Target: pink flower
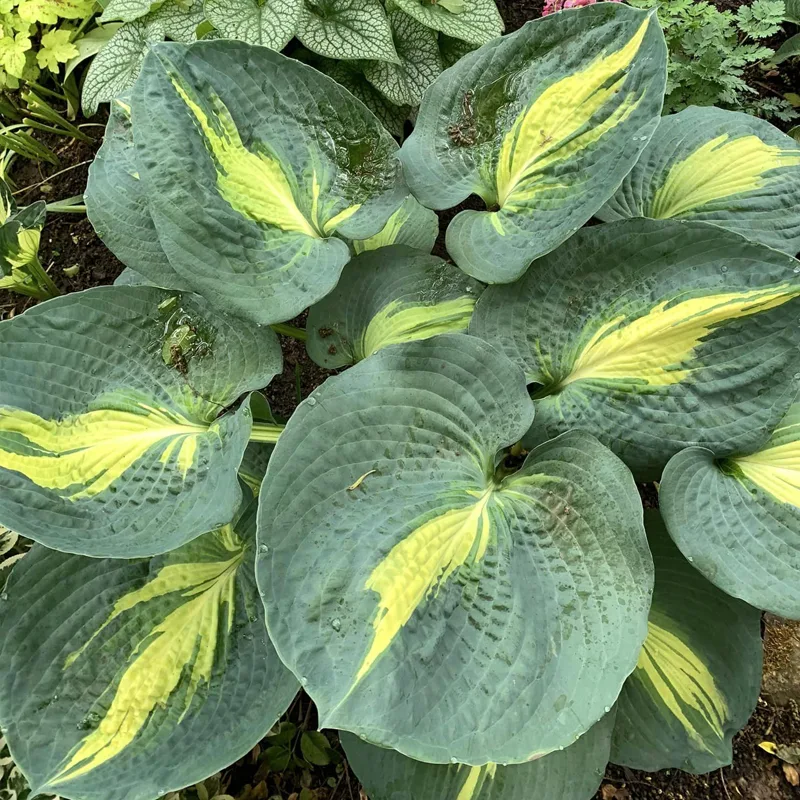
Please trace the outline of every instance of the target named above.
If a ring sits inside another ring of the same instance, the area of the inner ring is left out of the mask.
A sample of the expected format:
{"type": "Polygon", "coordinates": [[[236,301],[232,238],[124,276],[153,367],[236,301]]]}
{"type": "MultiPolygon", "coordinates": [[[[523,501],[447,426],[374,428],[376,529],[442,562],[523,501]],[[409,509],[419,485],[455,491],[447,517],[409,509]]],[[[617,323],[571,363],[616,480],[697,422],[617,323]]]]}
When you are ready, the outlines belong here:
{"type": "MultiPolygon", "coordinates": [[[[565,9],[585,6],[593,4],[598,0],[546,0],[543,11],[543,16],[565,9]]],[[[612,2],[620,2],[623,0],[609,0],[612,2]]]]}

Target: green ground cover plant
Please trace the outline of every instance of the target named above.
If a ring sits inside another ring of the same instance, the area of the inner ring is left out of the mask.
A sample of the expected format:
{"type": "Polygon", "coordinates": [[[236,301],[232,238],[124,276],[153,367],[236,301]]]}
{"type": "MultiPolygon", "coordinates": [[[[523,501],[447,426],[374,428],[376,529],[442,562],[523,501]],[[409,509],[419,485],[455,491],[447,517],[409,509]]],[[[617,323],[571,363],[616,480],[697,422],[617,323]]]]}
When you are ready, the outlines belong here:
{"type": "MultiPolygon", "coordinates": [[[[761,609],[800,619],[800,260],[800,144],[765,121],[720,108],[693,108],[662,117],[669,54],[656,14],[616,2],[556,12],[469,52],[437,77],[423,96],[413,133],[399,146],[372,111],[327,75],[263,46],[228,40],[154,44],[131,91],[114,101],[104,144],[91,169],[85,207],[97,232],[128,268],[117,283],[51,299],[0,325],[0,525],[37,543],[15,565],[0,598],[0,723],[13,758],[35,791],[80,800],[151,800],[201,782],[264,740],[287,765],[331,757],[322,738],[276,725],[302,686],[317,706],[320,728],[338,730],[345,753],[372,800],[589,800],[610,762],[635,769],[708,772],[731,762],[731,740],[755,708],[762,676],[761,609]],[[289,420],[275,419],[261,392],[283,368],[279,334],[302,338],[316,363],[341,370],[304,398],[289,420]],[[452,216],[445,234],[451,262],[432,255],[437,215],[473,196],[484,201],[452,216]],[[636,482],[658,482],[661,508],[644,510],[636,482]],[[306,331],[290,322],[308,308],[306,331]]],[[[419,16],[443,11],[423,3],[419,16]]]]}

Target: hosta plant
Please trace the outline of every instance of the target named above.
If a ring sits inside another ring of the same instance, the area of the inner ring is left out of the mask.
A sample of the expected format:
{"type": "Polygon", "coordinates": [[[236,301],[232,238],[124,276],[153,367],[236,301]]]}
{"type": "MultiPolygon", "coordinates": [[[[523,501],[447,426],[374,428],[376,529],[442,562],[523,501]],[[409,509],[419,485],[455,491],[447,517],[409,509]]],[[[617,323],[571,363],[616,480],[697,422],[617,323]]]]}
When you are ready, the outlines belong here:
{"type": "MultiPolygon", "coordinates": [[[[223,769],[263,739],[301,685],[318,707],[321,727],[337,728],[350,761],[372,800],[588,800],[609,761],[632,768],[708,772],[731,761],[731,741],[755,706],[761,674],[760,608],[800,619],[800,435],[800,263],[793,256],[800,219],[800,146],[763,123],[746,125],[732,112],[692,110],[661,120],[667,54],[656,16],[613,2],[560,11],[470,53],[436,79],[423,98],[417,128],[401,149],[355,96],[314,68],[261,47],[226,40],[156,46],[129,97],[118,98],[86,192],[89,214],[100,235],[130,268],[117,284],[48,301],[0,325],[0,523],[38,542],[14,567],[0,606],[0,722],[14,757],[36,790],[79,800],[150,800],[223,769]],[[271,327],[304,338],[311,359],[338,371],[302,401],[286,424],[274,420],[260,392],[282,368],[279,341],[271,327]],[[446,235],[455,264],[431,253],[438,229],[431,207],[448,208],[474,193],[487,205],[455,216],[446,235]],[[636,481],[660,483],[662,508],[644,511],[636,481]],[[287,323],[308,308],[305,332],[287,323]],[[613,221],[577,229],[593,215],[613,221]]],[[[457,13],[441,0],[417,14],[457,13]]]]}

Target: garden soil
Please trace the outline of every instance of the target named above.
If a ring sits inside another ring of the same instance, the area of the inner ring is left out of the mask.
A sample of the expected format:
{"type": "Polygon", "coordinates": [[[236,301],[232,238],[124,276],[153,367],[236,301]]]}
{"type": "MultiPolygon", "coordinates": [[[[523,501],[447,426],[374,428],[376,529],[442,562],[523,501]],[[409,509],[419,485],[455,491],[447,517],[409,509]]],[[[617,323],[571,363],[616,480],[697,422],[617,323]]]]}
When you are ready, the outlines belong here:
{"type": "MultiPolygon", "coordinates": [[[[788,747],[800,746],[800,625],[765,616],[765,666],[762,696],[747,727],[734,740],[733,766],[704,776],[693,776],[674,769],[651,774],[611,766],[594,800],[800,800],[800,771],[758,747],[764,741],[788,747]]],[[[113,282],[124,266],[99,241],[85,216],[72,214],[51,214],[42,238],[40,259],[61,291],[72,292],[113,282]]],[[[224,773],[223,782],[232,796],[246,800],[264,800],[278,796],[286,800],[297,800],[305,788],[315,800],[365,800],[366,796],[345,764],[337,770],[333,766],[271,774],[265,771],[261,746],[224,773]]],[[[102,127],[87,127],[85,132],[97,137],[93,145],[46,136],[42,139],[59,154],[60,166],[36,165],[20,160],[11,174],[20,206],[39,199],[60,200],[84,192],[88,165],[101,141],[102,127]]],[[[309,361],[301,342],[283,338],[284,370],[266,390],[275,414],[286,419],[300,400],[332,374],[309,361]]],[[[543,0],[497,0],[509,31],[541,15],[543,0]]],[[[313,729],[317,717],[312,703],[301,693],[287,716],[296,724],[313,729]]],[[[22,312],[33,301],[0,291],[0,320],[22,312]]],[[[653,486],[642,487],[643,501],[650,507],[658,502],[653,486]]],[[[441,213],[443,232],[447,223],[460,208],[441,213]]],[[[434,252],[446,257],[442,234],[434,252]]],[[[719,7],[737,7],[737,0],[719,0],[719,7]]],[[[462,207],[481,207],[471,198],[462,207]]],[[[303,326],[303,316],[292,322],[303,326]]],[[[338,751],[335,734],[329,736],[338,751]]],[[[800,87],[800,72],[793,73],[800,87]]],[[[541,796],[529,800],[552,800],[541,796]]]]}

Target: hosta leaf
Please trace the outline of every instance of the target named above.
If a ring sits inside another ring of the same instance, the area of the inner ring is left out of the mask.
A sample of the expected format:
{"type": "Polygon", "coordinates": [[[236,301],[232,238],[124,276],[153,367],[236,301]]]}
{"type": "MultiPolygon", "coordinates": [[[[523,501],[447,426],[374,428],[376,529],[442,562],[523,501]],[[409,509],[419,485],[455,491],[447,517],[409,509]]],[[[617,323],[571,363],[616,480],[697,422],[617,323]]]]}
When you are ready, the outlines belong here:
{"type": "Polygon", "coordinates": [[[205,0],[204,7],[208,19],[214,26],[220,36],[269,47],[280,51],[293,37],[298,27],[304,0],[205,0]]]}
{"type": "Polygon", "coordinates": [[[725,456],[760,444],[791,404],[800,370],[800,262],[720,228],[700,222],[629,220],[583,229],[555,252],[536,263],[517,284],[487,288],[476,307],[470,331],[497,346],[522,367],[536,399],[537,415],[527,441],[540,441],[576,427],[589,431],[614,450],[642,480],[657,479],[669,459],[685,447],[700,443],[725,456]]]}
{"type": "Polygon", "coordinates": [[[202,41],[190,47],[161,44],[148,56],[133,94],[132,119],[137,163],[158,235],[174,272],[194,290],[218,306],[263,324],[288,320],[332,290],[350,254],[346,243],[331,234],[364,239],[380,231],[407,194],[397,156],[397,145],[372,114],[337,83],[308,66],[269,50],[236,41],[202,41]]]}
{"type": "Polygon", "coordinates": [[[87,214],[97,234],[114,254],[131,269],[167,288],[182,288],[186,285],[172,268],[160,243],[150,212],[146,194],[143,189],[134,148],[130,117],[130,99],[126,96],[113,101],[103,143],[90,167],[85,195],[87,214]]]}
{"type": "Polygon", "coordinates": [[[614,763],[649,771],[676,768],[695,773],[708,772],[732,762],[731,737],[743,727],[756,706],[761,682],[762,654],[759,611],[719,591],[685,560],[668,536],[657,510],[645,511],[645,520],[654,561],[656,579],[647,637],[636,668],[625,685],[619,699],[611,757],[614,763]]]}
{"type": "Polygon", "coordinates": [[[253,573],[255,504],[234,524],[215,530],[170,553],[150,559],[107,560],[57,553],[37,545],[16,567],[7,588],[8,597],[0,624],[0,721],[14,757],[33,785],[33,793],[45,792],[79,800],[150,800],[205,778],[246,754],[268,731],[297,692],[297,682],[279,660],[267,636],[253,573]]]}
{"type": "Polygon", "coordinates": [[[646,630],[652,575],[636,487],[624,465],[587,433],[572,432],[533,451],[520,470],[507,476],[501,450],[518,440],[534,416],[521,371],[495,350],[472,336],[448,334],[426,340],[388,347],[328,381],[298,407],[274,450],[260,496],[258,577],[268,615],[270,635],[282,660],[301,680],[320,711],[320,727],[337,727],[429,763],[519,763],[570,745],[609,710],[635,663],[646,630]]]}
{"type": "Polygon", "coordinates": [[[364,75],[375,86],[395,105],[418,105],[425,90],[442,71],[437,33],[396,8],[388,13],[395,47],[399,60],[399,64],[382,61],[367,61],[364,66],[364,75]]]}
{"type": "Polygon", "coordinates": [[[509,282],[519,277],[533,260],[559,245],[600,208],[633,165],[656,125],[661,110],[665,77],[666,47],[655,16],[623,5],[602,3],[543,18],[470,54],[440,76],[425,94],[415,130],[403,146],[402,156],[411,192],[428,208],[450,208],[476,193],[486,201],[488,211],[464,210],[453,219],[447,231],[447,250],[461,269],[484,282],[509,282]]]}
{"type": "Polygon", "coordinates": [[[452,37],[476,44],[482,44],[501,35],[504,29],[503,22],[494,0],[432,0],[394,0],[395,4],[405,12],[426,26],[452,37]]]}
{"type": "Polygon", "coordinates": [[[332,369],[358,362],[388,345],[430,338],[441,333],[466,332],[482,286],[452,265],[438,258],[401,245],[395,245],[363,253],[347,264],[336,290],[310,309],[306,327],[308,333],[307,350],[312,359],[321,366],[332,369]]]}
{"type": "Polygon", "coordinates": [[[504,767],[493,763],[484,766],[438,765],[415,761],[393,750],[375,747],[348,733],[342,733],[340,738],[349,763],[373,800],[483,800],[589,800],[598,788],[606,769],[614,720],[614,712],[608,714],[568,748],[528,763],[504,767]]]}
{"type": "Polygon", "coordinates": [[[765,444],[753,452],[740,452],[728,458],[716,458],[712,452],[699,448],[688,449],[675,456],[665,469],[660,502],[669,531],[679,548],[707,578],[729,594],[743,599],[752,605],[786,617],[800,619],[800,404],[795,403],[765,444]]]}
{"type": "Polygon", "coordinates": [[[405,123],[409,118],[411,111],[410,106],[397,106],[392,103],[367,80],[360,68],[356,63],[321,58],[312,65],[343,86],[358,99],[366,105],[392,135],[399,138],[403,136],[405,123]]]}
{"type": "Polygon", "coordinates": [[[750,115],[716,108],[691,107],[675,115],[664,117],[640,159],[598,216],[607,221],[631,217],[642,217],[704,220],[735,231],[749,238],[795,255],[800,249],[800,144],[767,122],[750,115]]]}
{"type": "Polygon", "coordinates": [[[148,287],[102,287],[52,300],[0,325],[0,523],[55,549],[102,557],[134,557],[165,552],[232,518],[240,498],[236,473],[251,431],[251,413],[247,401],[236,410],[220,413],[245,393],[265,386],[281,368],[280,348],[274,333],[212,310],[200,298],[148,287]]]}
{"type": "Polygon", "coordinates": [[[399,63],[393,42],[391,28],[381,0],[304,0],[304,7],[301,13],[297,37],[308,49],[325,57],[336,59],[375,59],[399,63]]]}
{"type": "Polygon", "coordinates": [[[430,253],[435,244],[439,228],[438,217],[434,212],[419,204],[413,196],[409,195],[380,232],[374,236],[363,240],[355,240],[351,243],[356,254],[394,244],[401,244],[430,253]]]}

